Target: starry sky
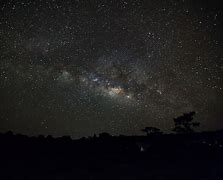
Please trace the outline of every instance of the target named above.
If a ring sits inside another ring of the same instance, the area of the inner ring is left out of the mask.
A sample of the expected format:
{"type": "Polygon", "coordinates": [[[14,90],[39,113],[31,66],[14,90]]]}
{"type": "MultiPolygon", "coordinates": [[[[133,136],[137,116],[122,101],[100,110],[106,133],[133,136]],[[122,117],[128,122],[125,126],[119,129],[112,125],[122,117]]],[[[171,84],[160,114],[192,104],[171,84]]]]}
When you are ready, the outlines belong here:
{"type": "Polygon", "coordinates": [[[70,135],[75,138],[106,132],[115,135],[123,134],[128,135],[134,135],[141,134],[140,130],[146,126],[155,126],[168,133],[173,126],[173,118],[187,112],[193,111],[197,112],[195,120],[201,123],[200,130],[214,130],[223,128],[223,81],[223,14],[221,1],[201,0],[97,0],[86,1],[82,0],[1,0],[0,5],[0,132],[11,130],[16,133],[20,133],[29,135],[48,134],[55,136],[70,135]]]}

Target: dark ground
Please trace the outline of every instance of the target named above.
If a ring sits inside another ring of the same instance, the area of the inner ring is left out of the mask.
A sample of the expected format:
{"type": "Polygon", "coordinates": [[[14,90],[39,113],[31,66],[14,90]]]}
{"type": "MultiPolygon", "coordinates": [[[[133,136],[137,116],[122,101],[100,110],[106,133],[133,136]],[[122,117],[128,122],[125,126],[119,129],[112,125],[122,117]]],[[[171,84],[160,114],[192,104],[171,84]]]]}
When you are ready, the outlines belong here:
{"type": "Polygon", "coordinates": [[[175,179],[194,179],[199,180],[203,179],[218,180],[223,179],[223,147],[222,149],[223,141],[222,131],[197,133],[182,135],[163,135],[137,136],[124,136],[114,137],[105,133],[97,137],[83,138],[79,140],[72,140],[68,137],[56,138],[49,136],[45,138],[43,136],[35,137],[29,137],[21,135],[13,135],[12,133],[0,134],[0,149],[1,169],[0,179],[33,179],[31,180],[48,179],[60,180],[69,179],[104,179],[102,180],[119,179],[137,180],[148,179],[154,180],[175,179]]]}

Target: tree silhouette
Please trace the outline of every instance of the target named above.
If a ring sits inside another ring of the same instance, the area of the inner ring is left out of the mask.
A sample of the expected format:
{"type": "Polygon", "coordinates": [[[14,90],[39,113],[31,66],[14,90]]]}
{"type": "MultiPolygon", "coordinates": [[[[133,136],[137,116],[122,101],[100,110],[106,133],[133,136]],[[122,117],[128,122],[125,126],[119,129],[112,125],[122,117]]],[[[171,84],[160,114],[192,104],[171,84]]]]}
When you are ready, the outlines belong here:
{"type": "Polygon", "coordinates": [[[109,133],[105,132],[103,132],[99,134],[99,138],[108,138],[112,137],[109,133]]]}
{"type": "Polygon", "coordinates": [[[161,134],[161,133],[160,129],[159,129],[155,127],[145,127],[145,128],[141,130],[141,131],[145,132],[148,137],[150,134],[161,134]]]}
{"type": "Polygon", "coordinates": [[[195,112],[191,112],[187,113],[184,113],[183,115],[173,119],[174,121],[175,126],[172,130],[178,133],[185,133],[194,132],[193,128],[196,127],[197,127],[201,124],[198,122],[191,122],[193,121],[193,117],[195,114],[195,112]]]}

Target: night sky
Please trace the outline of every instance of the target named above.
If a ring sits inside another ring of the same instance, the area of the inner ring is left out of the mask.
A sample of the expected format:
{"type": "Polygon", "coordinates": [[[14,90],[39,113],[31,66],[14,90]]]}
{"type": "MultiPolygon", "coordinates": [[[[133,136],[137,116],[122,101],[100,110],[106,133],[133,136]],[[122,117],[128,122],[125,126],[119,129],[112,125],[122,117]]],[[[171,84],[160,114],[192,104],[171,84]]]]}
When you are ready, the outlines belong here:
{"type": "Polygon", "coordinates": [[[170,132],[173,126],[173,118],[191,111],[197,111],[195,119],[201,123],[200,130],[214,130],[223,128],[223,75],[223,13],[220,1],[190,0],[147,0],[143,1],[135,0],[130,1],[124,0],[79,1],[69,0],[1,0],[0,11],[0,132],[11,130],[16,133],[20,133],[29,135],[50,134],[55,136],[70,135],[75,138],[106,132],[115,135],[123,134],[128,135],[141,134],[140,130],[146,126],[155,126],[166,132],[170,132]]]}

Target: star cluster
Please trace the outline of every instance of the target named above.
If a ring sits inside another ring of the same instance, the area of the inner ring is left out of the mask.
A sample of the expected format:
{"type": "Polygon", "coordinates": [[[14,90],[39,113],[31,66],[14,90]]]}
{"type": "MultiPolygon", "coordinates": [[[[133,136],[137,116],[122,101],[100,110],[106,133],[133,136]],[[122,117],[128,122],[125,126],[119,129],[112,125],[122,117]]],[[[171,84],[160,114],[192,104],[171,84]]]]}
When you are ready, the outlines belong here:
{"type": "Polygon", "coordinates": [[[127,0],[116,1],[112,0],[78,1],[64,0],[66,1],[53,0],[39,1],[12,0],[1,2],[0,10],[0,131],[12,130],[16,132],[32,135],[40,134],[69,135],[76,137],[92,135],[105,131],[114,134],[140,134],[140,129],[146,126],[155,126],[165,131],[171,130],[173,123],[173,118],[189,111],[197,111],[196,120],[201,123],[201,130],[223,129],[222,113],[223,93],[222,73],[223,69],[223,15],[220,0],[209,1],[176,0],[164,1],[160,0],[156,1],[150,0],[141,1],[137,0],[127,0]]]}

